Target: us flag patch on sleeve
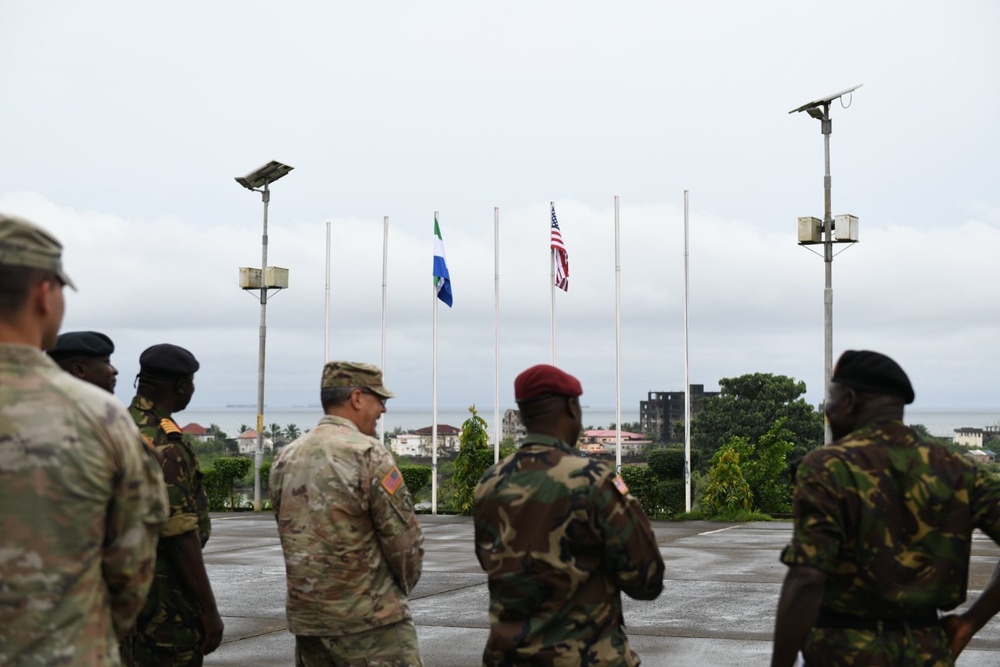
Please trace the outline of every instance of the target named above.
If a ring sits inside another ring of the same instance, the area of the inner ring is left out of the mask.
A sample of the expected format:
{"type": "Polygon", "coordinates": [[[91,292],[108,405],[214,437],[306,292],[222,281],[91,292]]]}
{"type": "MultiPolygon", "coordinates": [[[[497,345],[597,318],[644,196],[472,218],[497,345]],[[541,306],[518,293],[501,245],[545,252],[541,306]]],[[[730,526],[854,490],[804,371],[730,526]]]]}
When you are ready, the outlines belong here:
{"type": "Polygon", "coordinates": [[[393,495],[400,487],[403,483],[403,478],[397,466],[392,469],[382,480],[381,484],[390,495],[393,495]]]}
{"type": "Polygon", "coordinates": [[[623,496],[627,495],[629,491],[626,483],[622,476],[619,474],[613,478],[612,482],[615,487],[619,492],[623,496]]]}

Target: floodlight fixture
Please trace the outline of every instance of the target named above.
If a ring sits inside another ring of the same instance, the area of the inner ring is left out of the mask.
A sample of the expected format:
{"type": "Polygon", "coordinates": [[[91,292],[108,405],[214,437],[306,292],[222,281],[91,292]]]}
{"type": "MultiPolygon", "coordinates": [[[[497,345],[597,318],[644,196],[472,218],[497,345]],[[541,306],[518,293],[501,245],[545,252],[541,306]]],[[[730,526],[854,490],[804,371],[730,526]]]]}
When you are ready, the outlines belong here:
{"type": "MultiPolygon", "coordinates": [[[[805,111],[809,112],[811,109],[815,109],[827,105],[834,100],[846,95],[863,86],[863,83],[859,85],[834,93],[825,97],[814,100],[790,111],[789,114],[805,111]]],[[[811,116],[819,118],[812,113],[810,113],[811,116]]]]}
{"type": "Polygon", "coordinates": [[[243,177],[236,177],[235,180],[244,187],[251,190],[256,190],[264,186],[274,182],[285,176],[294,168],[275,160],[273,160],[243,177]]]}

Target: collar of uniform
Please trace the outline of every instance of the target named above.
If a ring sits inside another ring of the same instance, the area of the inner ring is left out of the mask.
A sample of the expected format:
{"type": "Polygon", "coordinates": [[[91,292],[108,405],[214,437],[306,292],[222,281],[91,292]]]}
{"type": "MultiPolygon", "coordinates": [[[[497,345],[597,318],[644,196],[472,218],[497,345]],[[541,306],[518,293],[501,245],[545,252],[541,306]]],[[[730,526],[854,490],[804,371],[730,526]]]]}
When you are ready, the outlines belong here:
{"type": "Polygon", "coordinates": [[[157,408],[155,404],[148,398],[137,394],[133,399],[130,406],[144,412],[150,412],[159,418],[168,418],[172,420],[172,414],[162,409],[157,408]]]}
{"type": "Polygon", "coordinates": [[[528,433],[523,439],[522,446],[533,444],[539,444],[556,448],[562,449],[566,451],[573,451],[572,447],[560,439],[549,435],[534,433],[528,433]]]}
{"type": "Polygon", "coordinates": [[[356,431],[360,432],[356,424],[349,419],[335,415],[324,415],[319,422],[319,424],[328,424],[344,426],[356,431]]]}

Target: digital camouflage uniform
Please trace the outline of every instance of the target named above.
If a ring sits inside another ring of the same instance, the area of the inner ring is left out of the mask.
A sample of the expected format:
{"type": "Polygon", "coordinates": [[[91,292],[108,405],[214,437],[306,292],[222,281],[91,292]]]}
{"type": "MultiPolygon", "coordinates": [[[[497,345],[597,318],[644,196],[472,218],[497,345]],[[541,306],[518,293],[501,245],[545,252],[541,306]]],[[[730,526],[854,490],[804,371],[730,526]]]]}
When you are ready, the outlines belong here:
{"type": "Polygon", "coordinates": [[[833,444],[810,452],[797,469],[794,497],[795,522],[792,543],[782,552],[783,563],[815,567],[827,575],[822,605],[823,614],[838,619],[882,620],[884,628],[813,627],[802,650],[808,665],[954,665],[942,626],[933,622],[920,628],[899,621],[936,617],[938,610],[950,610],[965,601],[972,533],[977,527],[1000,544],[1000,484],[972,463],[938,445],[923,441],[900,421],[864,427],[833,444]]]}
{"type": "MultiPolygon", "coordinates": [[[[157,554],[154,580],[145,605],[140,613],[126,650],[132,664],[141,667],[156,665],[201,665],[201,647],[205,638],[201,616],[201,607],[194,594],[182,580],[178,570],[185,564],[172,561],[162,542],[157,554]]],[[[136,396],[128,409],[143,437],[154,446],[161,463],[169,499],[169,518],[160,533],[160,538],[169,538],[196,530],[203,548],[210,536],[211,529],[207,497],[203,484],[203,475],[189,441],[169,413],[156,408],[148,398],[136,396]]]]}
{"type": "Polygon", "coordinates": [[[0,601],[0,664],[7,666],[73,665],[79,667],[119,665],[118,640],[129,630],[145,598],[152,576],[158,530],[167,518],[166,496],[159,470],[143,452],[144,444],[124,408],[109,393],[66,374],[38,348],[0,343],[0,601]]]}
{"type": "Polygon", "coordinates": [[[635,667],[640,658],[629,648],[621,606],[621,591],[636,599],[654,599],[662,591],[664,564],[650,525],[639,504],[609,464],[585,457],[559,439],[528,433],[522,447],[487,470],[475,491],[475,544],[478,560],[488,576],[490,632],[482,662],[489,667],[586,665],[592,667],[635,667]]]}
{"type": "Polygon", "coordinates": [[[287,618],[289,630],[297,636],[297,665],[327,665],[337,655],[339,665],[401,666],[418,667],[421,663],[407,597],[420,577],[423,554],[423,537],[410,494],[389,450],[376,439],[362,434],[352,421],[338,416],[325,415],[315,428],[282,449],[273,462],[269,483],[269,493],[284,554],[287,577],[287,618]]]}

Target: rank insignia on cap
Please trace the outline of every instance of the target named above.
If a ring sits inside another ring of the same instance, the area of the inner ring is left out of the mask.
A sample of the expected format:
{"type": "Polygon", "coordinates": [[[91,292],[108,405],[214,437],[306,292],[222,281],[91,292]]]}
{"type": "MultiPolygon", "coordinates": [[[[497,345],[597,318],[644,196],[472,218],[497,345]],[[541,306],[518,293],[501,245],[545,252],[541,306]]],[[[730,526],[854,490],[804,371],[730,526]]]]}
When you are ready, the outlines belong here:
{"type": "Polygon", "coordinates": [[[615,487],[619,492],[623,496],[627,495],[629,491],[626,483],[622,476],[619,474],[613,478],[612,482],[615,487]]]}
{"type": "Polygon", "coordinates": [[[160,424],[161,429],[168,434],[180,434],[183,432],[181,430],[173,420],[168,418],[162,418],[160,424]]]}
{"type": "Polygon", "coordinates": [[[400,487],[403,483],[404,480],[397,466],[395,467],[382,479],[381,484],[390,495],[394,494],[400,487]]]}

